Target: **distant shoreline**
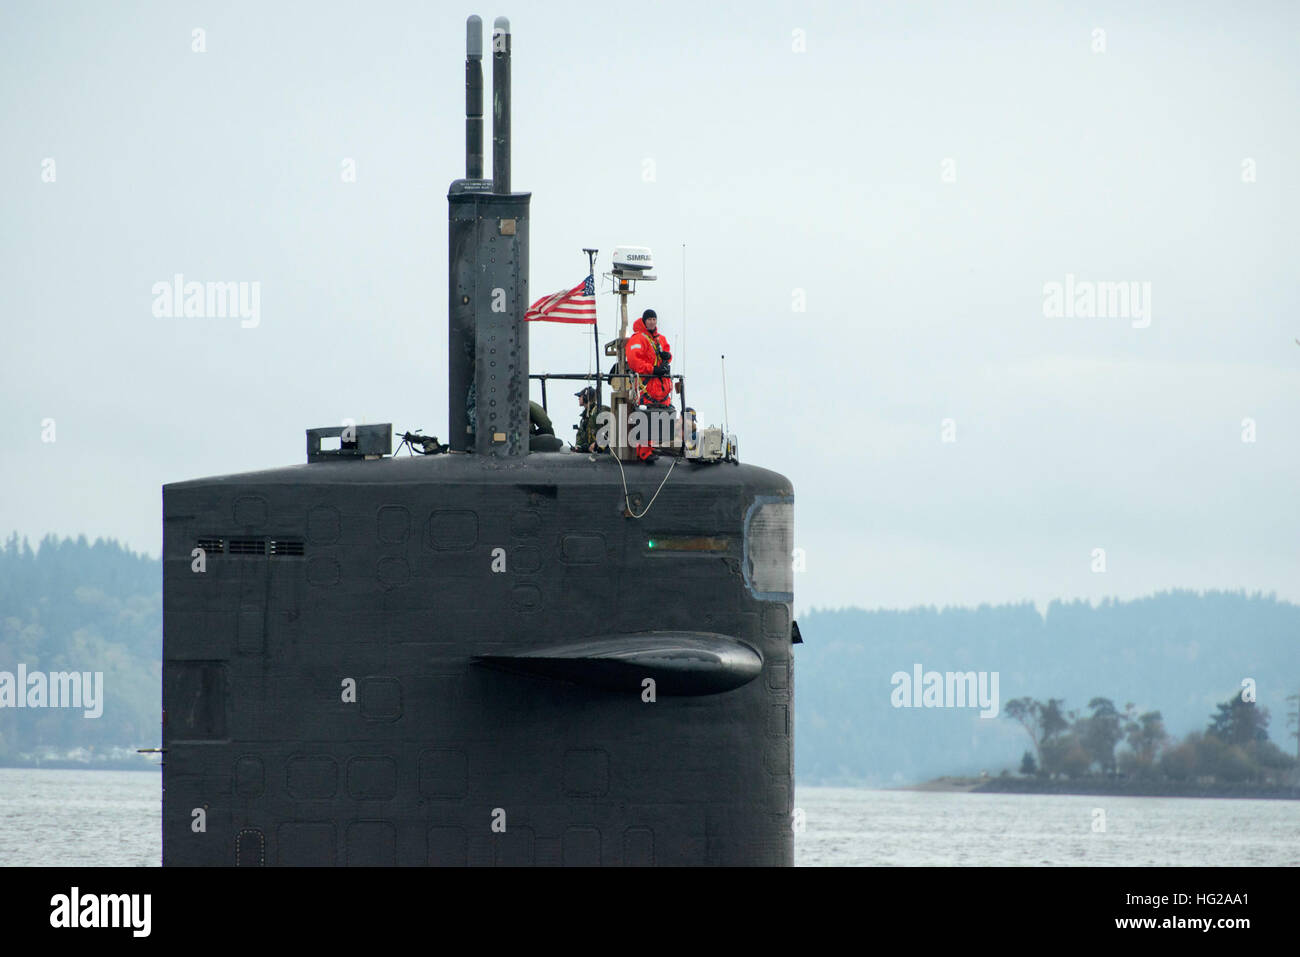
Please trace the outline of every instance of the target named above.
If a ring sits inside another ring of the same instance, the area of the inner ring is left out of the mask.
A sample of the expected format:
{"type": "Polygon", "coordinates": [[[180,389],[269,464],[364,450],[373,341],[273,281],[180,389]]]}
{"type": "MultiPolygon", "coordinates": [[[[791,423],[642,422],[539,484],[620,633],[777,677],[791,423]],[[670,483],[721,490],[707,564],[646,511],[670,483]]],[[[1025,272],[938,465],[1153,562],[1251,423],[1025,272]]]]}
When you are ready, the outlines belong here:
{"type": "Polygon", "coordinates": [[[1241,784],[1217,784],[1092,780],[1051,780],[1032,778],[977,778],[945,776],[916,785],[898,788],[902,790],[944,793],[996,793],[1019,794],[1205,798],[1279,800],[1300,800],[1300,788],[1241,784]]]}
{"type": "MultiPolygon", "coordinates": [[[[1144,782],[1089,780],[1044,780],[1033,778],[979,778],[955,776],[942,776],[919,784],[889,787],[884,790],[935,793],[966,793],[1195,798],[1218,799],[1300,800],[1300,787],[1212,784],[1182,784],[1171,782],[1144,782]]],[[[38,763],[0,763],[1,770],[160,771],[162,763],[123,761],[84,762],[51,760],[38,763]]],[[[849,785],[875,790],[871,785],[849,785]]]]}

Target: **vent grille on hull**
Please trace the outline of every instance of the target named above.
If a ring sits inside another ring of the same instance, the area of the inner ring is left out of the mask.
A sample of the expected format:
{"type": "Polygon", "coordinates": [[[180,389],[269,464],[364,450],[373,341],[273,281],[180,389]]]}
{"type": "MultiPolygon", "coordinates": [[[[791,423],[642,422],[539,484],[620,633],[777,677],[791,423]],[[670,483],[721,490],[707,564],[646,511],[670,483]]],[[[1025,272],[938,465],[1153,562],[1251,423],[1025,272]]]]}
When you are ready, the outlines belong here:
{"type": "Polygon", "coordinates": [[[233,539],[228,540],[228,553],[232,555],[266,555],[266,541],[261,539],[233,539]]]}
{"type": "Polygon", "coordinates": [[[273,558],[300,557],[305,556],[305,543],[302,539],[286,540],[268,540],[261,538],[237,538],[201,537],[196,540],[196,545],[209,556],[223,554],[234,556],[268,556],[273,558]]]}

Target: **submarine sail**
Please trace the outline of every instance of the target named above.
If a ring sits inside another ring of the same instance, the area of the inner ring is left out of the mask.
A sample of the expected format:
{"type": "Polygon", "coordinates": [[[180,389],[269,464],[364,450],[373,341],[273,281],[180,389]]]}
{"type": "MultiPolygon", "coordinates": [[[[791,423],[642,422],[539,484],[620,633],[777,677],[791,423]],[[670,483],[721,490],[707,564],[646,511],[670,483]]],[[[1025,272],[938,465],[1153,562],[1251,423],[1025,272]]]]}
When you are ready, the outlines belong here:
{"type": "Polygon", "coordinates": [[[389,424],[310,429],[306,463],[172,483],[163,487],[163,863],[167,865],[789,865],[793,863],[793,489],[786,477],[720,453],[711,461],[664,455],[626,465],[614,454],[530,451],[528,337],[530,194],[512,191],[510,179],[510,26],[498,17],[489,43],[493,78],[491,179],[484,178],[483,26],[472,16],[467,28],[465,176],[449,186],[448,445],[424,447],[441,454],[393,455],[389,424]]]}

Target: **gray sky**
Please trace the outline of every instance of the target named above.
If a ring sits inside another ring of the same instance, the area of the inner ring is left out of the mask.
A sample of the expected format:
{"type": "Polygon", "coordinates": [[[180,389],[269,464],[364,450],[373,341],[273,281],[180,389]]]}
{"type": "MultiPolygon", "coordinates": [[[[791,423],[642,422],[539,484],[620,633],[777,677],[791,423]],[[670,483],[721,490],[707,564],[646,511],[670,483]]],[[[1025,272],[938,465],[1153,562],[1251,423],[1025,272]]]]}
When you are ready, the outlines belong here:
{"type": "MultiPolygon", "coordinates": [[[[796,541],[807,561],[796,581],[797,605],[891,606],[1138,595],[1169,587],[1259,589],[1300,601],[1296,155],[1300,155],[1300,14],[1294,4],[787,4],[513,5],[507,11],[427,3],[6,3],[0,11],[0,271],[5,297],[0,429],[0,532],[109,535],[157,555],[162,482],[302,461],[304,428],[355,418],[446,435],[446,185],[463,173],[463,17],[510,15],[514,33],[514,188],[533,190],[531,291],[541,296],[584,276],[583,246],[651,245],[661,279],[633,303],[656,308],[704,421],[723,419],[717,357],[727,353],[730,419],[744,460],[785,472],[796,485],[796,541]],[[179,273],[188,280],[260,282],[260,321],[154,318],[152,286],[179,273]],[[1150,283],[1149,325],[1138,317],[1048,317],[1044,283],[1085,282],[1150,283]],[[1105,548],[1106,572],[1093,572],[1093,548],[1105,548]],[[682,244],[688,257],[684,338],[682,244]]],[[[533,369],[588,371],[590,330],[551,326],[533,329],[533,369]]],[[[613,334],[613,297],[603,296],[602,332],[613,334]]]]}

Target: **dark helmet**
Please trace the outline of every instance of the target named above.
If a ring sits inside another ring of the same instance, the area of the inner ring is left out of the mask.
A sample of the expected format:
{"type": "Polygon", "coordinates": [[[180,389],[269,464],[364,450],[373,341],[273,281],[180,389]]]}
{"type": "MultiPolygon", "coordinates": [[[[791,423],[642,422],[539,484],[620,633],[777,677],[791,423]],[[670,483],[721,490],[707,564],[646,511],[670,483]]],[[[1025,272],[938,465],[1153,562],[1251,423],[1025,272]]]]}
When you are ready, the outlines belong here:
{"type": "Polygon", "coordinates": [[[573,394],[586,402],[594,401],[595,396],[595,388],[588,386],[573,394]]]}
{"type": "Polygon", "coordinates": [[[657,319],[657,313],[652,309],[647,308],[642,315],[641,319],[653,318],[657,319]]]}

